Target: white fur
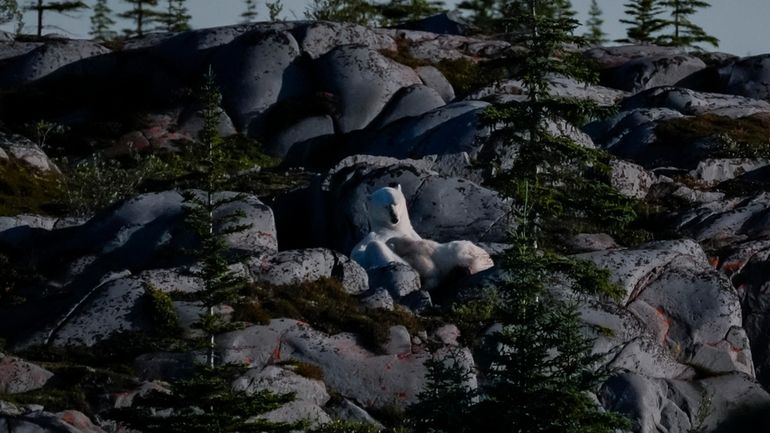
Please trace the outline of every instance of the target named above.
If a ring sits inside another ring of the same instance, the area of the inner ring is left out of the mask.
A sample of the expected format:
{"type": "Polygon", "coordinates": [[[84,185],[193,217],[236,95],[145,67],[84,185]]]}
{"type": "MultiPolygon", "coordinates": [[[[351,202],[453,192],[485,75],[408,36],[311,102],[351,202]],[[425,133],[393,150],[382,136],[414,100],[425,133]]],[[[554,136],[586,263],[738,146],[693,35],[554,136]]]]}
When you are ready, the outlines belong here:
{"type": "Polygon", "coordinates": [[[393,262],[406,263],[385,244],[391,237],[404,237],[417,240],[422,239],[413,229],[409,216],[404,195],[399,184],[396,188],[386,187],[377,190],[368,196],[367,205],[370,233],[359,242],[353,249],[350,257],[366,269],[376,268],[393,262]]]}
{"type": "Polygon", "coordinates": [[[487,252],[469,241],[454,241],[442,244],[431,240],[413,239],[406,237],[393,237],[387,241],[387,246],[420,274],[423,289],[430,290],[437,287],[454,271],[459,268],[471,275],[493,267],[494,263],[487,252]]]}

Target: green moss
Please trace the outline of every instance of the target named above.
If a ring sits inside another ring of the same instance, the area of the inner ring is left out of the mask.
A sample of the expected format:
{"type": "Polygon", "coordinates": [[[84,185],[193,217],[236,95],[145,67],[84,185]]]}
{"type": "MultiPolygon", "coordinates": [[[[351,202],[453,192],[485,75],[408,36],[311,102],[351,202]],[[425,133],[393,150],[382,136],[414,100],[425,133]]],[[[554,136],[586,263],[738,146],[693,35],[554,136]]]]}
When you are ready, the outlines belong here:
{"type": "Polygon", "coordinates": [[[340,420],[336,420],[311,430],[311,433],[377,433],[378,430],[374,425],[362,423],[340,420]]]}
{"type": "Polygon", "coordinates": [[[434,65],[445,77],[451,83],[458,98],[462,98],[475,91],[492,84],[494,82],[505,78],[508,74],[507,68],[495,62],[489,61],[476,61],[465,58],[459,58],[457,59],[445,59],[434,65]]]}
{"type": "Polygon", "coordinates": [[[673,119],[660,123],[656,129],[656,134],[661,145],[689,143],[705,138],[716,137],[720,143],[718,147],[706,150],[708,158],[770,158],[770,115],[761,113],[736,119],[711,114],[673,119]]]}
{"type": "Polygon", "coordinates": [[[245,303],[235,307],[235,317],[252,316],[261,319],[265,317],[278,318],[284,317],[296,319],[309,323],[314,329],[331,334],[346,332],[354,332],[360,339],[362,344],[373,351],[379,351],[382,344],[388,342],[390,326],[403,325],[413,334],[425,329],[430,323],[427,319],[422,319],[403,309],[391,311],[379,309],[370,309],[362,306],[359,300],[345,292],[340,282],[332,278],[323,278],[318,280],[295,285],[279,286],[261,285],[255,284],[250,286],[246,293],[249,298],[259,299],[259,306],[252,303],[245,303]]]}
{"type": "Polygon", "coordinates": [[[310,363],[291,360],[284,362],[278,364],[284,366],[285,366],[292,371],[297,374],[303,377],[310,379],[322,381],[324,376],[321,368],[314,364],[310,363]]]}
{"type": "Polygon", "coordinates": [[[36,404],[44,406],[47,411],[54,412],[75,409],[92,417],[100,408],[104,395],[134,389],[138,384],[131,376],[104,369],[99,369],[81,365],[61,362],[45,362],[40,365],[55,374],[42,389],[11,395],[0,395],[0,400],[8,401],[18,404],[36,404]]]}
{"type": "Polygon", "coordinates": [[[509,65],[516,62],[510,60],[503,62],[494,60],[474,59],[463,57],[456,59],[445,59],[433,64],[425,60],[416,58],[409,53],[409,41],[405,39],[396,40],[397,50],[386,50],[380,51],[383,55],[399,63],[413,68],[431,65],[437,68],[452,85],[457,97],[462,98],[475,91],[509,76],[511,71],[509,65]]]}
{"type": "Polygon", "coordinates": [[[178,336],[182,333],[178,323],[178,317],[171,298],[168,294],[150,284],[146,284],[144,288],[146,296],[149,302],[150,308],[150,314],[154,323],[156,332],[163,335],[174,336],[178,336]]]}
{"type": "Polygon", "coordinates": [[[600,268],[590,262],[563,256],[554,252],[538,250],[523,244],[509,250],[496,260],[498,268],[506,270],[502,281],[494,286],[485,288],[477,298],[466,302],[449,305],[446,312],[450,323],[455,323],[460,329],[463,340],[470,345],[478,344],[482,340],[483,331],[486,327],[502,321],[511,297],[527,293],[547,293],[551,287],[558,287],[566,282],[574,292],[618,301],[625,296],[624,290],[610,280],[611,274],[607,269],[600,268]]]}
{"type": "Polygon", "coordinates": [[[24,213],[41,214],[53,214],[57,215],[61,213],[56,204],[61,195],[62,185],[62,179],[59,174],[52,172],[42,172],[11,156],[8,160],[0,158],[0,216],[12,216],[24,213]]]}

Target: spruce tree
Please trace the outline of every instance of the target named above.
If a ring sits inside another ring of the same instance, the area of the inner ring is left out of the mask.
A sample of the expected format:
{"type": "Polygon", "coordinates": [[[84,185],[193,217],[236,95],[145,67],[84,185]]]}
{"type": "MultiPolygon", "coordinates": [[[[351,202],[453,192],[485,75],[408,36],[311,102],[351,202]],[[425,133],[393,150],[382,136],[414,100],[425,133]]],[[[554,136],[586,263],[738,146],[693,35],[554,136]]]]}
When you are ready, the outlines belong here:
{"type": "Polygon", "coordinates": [[[484,388],[484,396],[475,408],[472,419],[480,420],[481,425],[474,430],[490,433],[529,432],[554,433],[613,433],[628,427],[626,420],[619,415],[601,410],[590,396],[606,378],[605,372],[599,368],[603,355],[592,353],[592,342],[581,333],[582,323],[575,307],[551,294],[546,285],[557,284],[563,276],[553,274],[541,265],[536,252],[525,247],[507,253],[500,264],[510,275],[498,289],[501,300],[495,313],[497,321],[502,324],[501,329],[488,337],[486,343],[491,355],[491,364],[486,374],[487,384],[484,388]]]}
{"type": "Polygon", "coordinates": [[[111,17],[112,11],[108,5],[107,0],[97,0],[97,1],[93,8],[93,14],[90,20],[91,22],[91,26],[90,35],[94,37],[95,40],[105,41],[113,39],[117,34],[112,29],[116,22],[111,17]]]}
{"type": "Polygon", "coordinates": [[[44,16],[45,12],[65,13],[76,12],[89,8],[83,1],[54,1],[38,0],[26,7],[26,10],[35,12],[37,16],[37,35],[42,37],[42,32],[45,26],[44,23],[44,16]]]}
{"type": "Polygon", "coordinates": [[[463,0],[458,4],[458,8],[469,12],[471,21],[476,28],[486,33],[497,33],[505,31],[500,26],[499,20],[502,15],[502,10],[506,7],[512,7],[519,3],[515,1],[504,3],[499,0],[463,0]]]}
{"type": "Polygon", "coordinates": [[[221,111],[221,95],[216,84],[214,74],[209,70],[202,89],[203,125],[194,154],[201,172],[203,192],[189,191],[184,194],[188,212],[187,222],[201,241],[197,253],[200,263],[200,269],[197,273],[205,285],[200,299],[204,308],[199,325],[209,336],[208,363],[211,368],[215,367],[214,350],[214,335],[229,329],[222,317],[214,313],[216,307],[236,300],[240,290],[245,284],[244,279],[229,269],[225,236],[245,230],[249,225],[239,223],[244,214],[237,212],[216,216],[219,229],[215,229],[214,215],[221,212],[223,206],[243,199],[241,194],[217,194],[227,176],[225,170],[226,151],[223,147],[223,141],[218,132],[218,122],[221,111]]]}
{"type": "Polygon", "coordinates": [[[570,0],[553,0],[550,7],[548,8],[550,13],[553,18],[561,19],[562,18],[573,18],[577,15],[573,8],[570,0]]]}
{"type": "Polygon", "coordinates": [[[161,21],[166,14],[153,8],[158,6],[158,0],[122,0],[130,5],[130,9],[118,15],[119,17],[133,22],[135,27],[128,29],[124,29],[124,33],[129,36],[135,36],[140,37],[153,28],[149,27],[161,21]]]}
{"type": "Polygon", "coordinates": [[[443,4],[441,1],[427,0],[392,0],[387,3],[376,6],[381,19],[380,25],[393,25],[407,21],[417,20],[443,11],[443,4]]]}
{"type": "Polygon", "coordinates": [[[659,0],[633,0],[624,5],[625,9],[625,14],[629,17],[626,19],[621,19],[620,22],[628,25],[627,30],[627,37],[616,42],[629,43],[636,43],[649,44],[657,41],[657,37],[655,34],[665,27],[666,21],[660,18],[660,14],[664,11],[661,6],[659,0]]]}
{"type": "Polygon", "coordinates": [[[413,433],[475,433],[472,416],[478,395],[476,391],[470,388],[467,383],[471,374],[461,362],[456,354],[452,354],[445,360],[433,359],[426,361],[425,365],[427,369],[426,386],[418,395],[419,402],[407,408],[408,421],[413,433]]]}
{"type": "Polygon", "coordinates": [[[279,0],[273,1],[267,1],[266,6],[268,10],[269,20],[272,22],[278,21],[279,17],[283,10],[283,3],[279,0]]]}
{"type": "Polygon", "coordinates": [[[165,30],[171,32],[183,32],[191,29],[189,22],[190,22],[191,16],[186,6],[186,0],[168,0],[167,11],[159,20],[162,23],[165,30]]]}
{"type": "Polygon", "coordinates": [[[306,19],[317,21],[323,21],[342,22],[363,25],[376,25],[378,12],[376,7],[367,0],[312,0],[304,15],[306,19]]]}
{"type": "Polygon", "coordinates": [[[584,36],[589,44],[597,46],[607,42],[607,36],[602,27],[604,23],[602,16],[602,11],[598,5],[597,0],[592,0],[589,12],[589,18],[586,23],[588,31],[584,36]]]}
{"type": "Polygon", "coordinates": [[[664,22],[665,29],[670,29],[670,33],[659,37],[657,43],[663,45],[679,47],[693,47],[700,48],[695,44],[706,43],[718,48],[719,40],[716,38],[707,34],[703,28],[695,24],[691,21],[691,17],[700,10],[711,6],[707,1],[695,0],[661,0],[661,7],[667,8],[671,18],[664,22]]]}
{"type": "Polygon", "coordinates": [[[241,14],[241,18],[243,23],[249,23],[255,21],[257,14],[257,7],[256,0],[244,0],[245,9],[243,13],[241,14]]]}
{"type": "Polygon", "coordinates": [[[192,377],[172,382],[169,393],[154,391],[145,396],[136,396],[132,407],[115,410],[110,414],[112,418],[127,424],[132,428],[145,433],[288,433],[301,430],[302,424],[274,423],[259,419],[258,417],[293,400],[293,395],[277,395],[263,391],[252,394],[245,391],[234,391],[231,384],[241,372],[232,366],[213,368],[199,368],[192,377]]]}

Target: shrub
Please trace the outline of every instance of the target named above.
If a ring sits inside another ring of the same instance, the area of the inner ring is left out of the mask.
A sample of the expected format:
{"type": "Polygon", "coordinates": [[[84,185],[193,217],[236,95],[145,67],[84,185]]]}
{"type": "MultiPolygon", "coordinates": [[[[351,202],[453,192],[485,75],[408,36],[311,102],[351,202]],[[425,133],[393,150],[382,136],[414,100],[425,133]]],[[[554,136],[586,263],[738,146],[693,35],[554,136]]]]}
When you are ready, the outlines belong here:
{"type": "Polygon", "coordinates": [[[710,114],[673,119],[660,123],[656,128],[657,144],[663,146],[668,146],[674,143],[679,147],[683,143],[689,143],[706,138],[717,138],[718,146],[710,149],[705,149],[708,158],[770,158],[770,138],[767,132],[770,127],[770,115],[761,113],[737,119],[710,114]]]}
{"type": "Polygon", "coordinates": [[[259,300],[259,305],[248,303],[238,305],[235,309],[235,317],[245,317],[244,309],[250,310],[249,314],[255,317],[292,318],[309,323],[314,329],[331,334],[343,332],[354,332],[360,339],[362,344],[373,351],[381,351],[380,346],[388,341],[390,326],[405,325],[410,332],[415,333],[429,325],[431,321],[419,318],[404,310],[394,310],[370,309],[362,306],[359,300],[345,292],[340,282],[333,278],[322,278],[316,281],[284,286],[274,286],[262,284],[252,284],[246,291],[245,296],[259,300]]]}

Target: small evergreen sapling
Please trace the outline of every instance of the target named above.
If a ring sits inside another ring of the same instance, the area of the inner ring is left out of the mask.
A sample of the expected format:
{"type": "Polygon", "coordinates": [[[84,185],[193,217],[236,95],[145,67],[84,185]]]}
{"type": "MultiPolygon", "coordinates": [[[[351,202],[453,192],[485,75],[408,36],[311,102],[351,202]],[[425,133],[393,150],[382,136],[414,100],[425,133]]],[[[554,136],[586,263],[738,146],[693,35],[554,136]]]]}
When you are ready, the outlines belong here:
{"type": "Polygon", "coordinates": [[[377,5],[378,12],[381,17],[380,25],[393,25],[407,21],[417,20],[443,11],[443,2],[432,0],[392,0],[387,3],[381,5],[377,5]]]}
{"type": "Polygon", "coordinates": [[[165,14],[153,8],[158,6],[158,0],[122,0],[130,5],[129,9],[119,15],[119,17],[134,22],[134,28],[128,29],[123,29],[127,36],[135,36],[140,37],[144,35],[146,31],[151,30],[150,26],[162,21],[165,14]]]}
{"type": "Polygon", "coordinates": [[[670,34],[660,36],[657,41],[658,44],[663,45],[679,47],[694,47],[699,48],[697,44],[702,43],[706,43],[718,48],[719,41],[717,38],[707,34],[704,29],[691,21],[691,17],[701,9],[710,8],[710,4],[706,1],[698,0],[661,0],[661,6],[667,9],[670,14],[671,19],[664,21],[665,29],[670,29],[670,34]]]}
{"type": "Polygon", "coordinates": [[[23,27],[23,14],[20,7],[19,9],[17,0],[0,0],[0,25],[15,21],[17,22],[16,33],[20,33],[23,27]]]}
{"type": "Polygon", "coordinates": [[[254,393],[232,390],[232,383],[239,373],[237,368],[231,366],[215,368],[199,368],[191,378],[175,381],[167,392],[154,391],[145,397],[137,397],[132,407],[114,411],[111,416],[144,433],[287,433],[299,430],[303,427],[301,423],[272,423],[258,417],[293,400],[293,395],[276,395],[265,391],[254,393]]]}
{"type": "Polygon", "coordinates": [[[366,0],[312,0],[305,12],[305,18],[309,20],[320,21],[327,21],[351,23],[363,25],[372,25],[376,24],[378,13],[377,8],[366,0]]]}
{"type": "Polygon", "coordinates": [[[584,36],[589,44],[596,46],[601,45],[607,42],[607,34],[604,32],[602,27],[604,23],[602,16],[602,11],[599,7],[597,0],[592,0],[589,12],[589,18],[586,23],[588,31],[584,36]]]}
{"type": "Polygon", "coordinates": [[[239,223],[243,216],[241,212],[236,212],[217,216],[218,229],[215,228],[214,213],[221,213],[224,206],[243,199],[241,194],[216,194],[226,177],[225,167],[226,155],[223,146],[223,141],[218,132],[218,123],[222,98],[217,87],[213,73],[209,71],[205,78],[205,82],[201,91],[203,107],[203,127],[199,135],[199,143],[195,153],[203,183],[203,192],[189,191],[184,194],[188,211],[187,222],[200,239],[200,246],[197,252],[201,268],[197,273],[204,283],[204,288],[201,299],[205,310],[201,317],[200,326],[209,336],[208,365],[213,368],[215,364],[214,353],[214,335],[229,329],[221,316],[214,313],[215,308],[221,304],[234,302],[245,283],[244,279],[229,269],[229,264],[226,256],[228,251],[224,237],[247,229],[249,225],[239,223]]]}
{"type": "Polygon", "coordinates": [[[186,0],[168,0],[167,11],[159,20],[162,23],[165,30],[171,32],[181,32],[191,30],[190,24],[191,16],[186,6],[186,0]]]}
{"type": "Polygon", "coordinates": [[[25,10],[34,11],[37,15],[37,36],[42,36],[42,32],[45,27],[44,22],[44,12],[52,12],[64,14],[80,11],[89,8],[83,1],[53,1],[37,0],[36,2],[29,5],[25,10]]]}
{"type": "Polygon", "coordinates": [[[419,402],[409,407],[407,413],[413,433],[475,433],[473,411],[477,402],[478,393],[467,384],[472,373],[461,361],[458,353],[452,353],[445,360],[431,359],[425,362],[427,370],[427,382],[425,387],[418,396],[419,402]]]}
{"type": "Polygon", "coordinates": [[[277,0],[273,1],[267,1],[266,4],[267,10],[268,8],[269,19],[272,23],[278,21],[279,17],[283,10],[284,6],[281,0],[277,0]]]}
{"type": "Polygon", "coordinates": [[[244,12],[241,13],[241,17],[242,23],[249,23],[254,22],[257,16],[257,7],[256,0],[244,0],[244,4],[245,8],[244,12]]]}
{"type": "Polygon", "coordinates": [[[99,41],[107,41],[115,38],[116,34],[112,29],[116,22],[111,18],[112,12],[107,0],[97,0],[97,1],[93,8],[93,14],[90,19],[91,23],[91,29],[89,34],[99,41]]]}
{"type": "Polygon", "coordinates": [[[662,30],[666,25],[666,21],[660,17],[663,11],[659,0],[632,0],[624,5],[625,9],[625,14],[629,17],[626,19],[621,19],[620,22],[628,25],[626,32],[627,37],[616,42],[629,43],[636,43],[649,44],[657,41],[656,33],[662,30]]]}

